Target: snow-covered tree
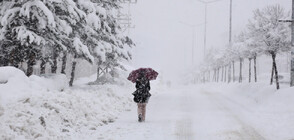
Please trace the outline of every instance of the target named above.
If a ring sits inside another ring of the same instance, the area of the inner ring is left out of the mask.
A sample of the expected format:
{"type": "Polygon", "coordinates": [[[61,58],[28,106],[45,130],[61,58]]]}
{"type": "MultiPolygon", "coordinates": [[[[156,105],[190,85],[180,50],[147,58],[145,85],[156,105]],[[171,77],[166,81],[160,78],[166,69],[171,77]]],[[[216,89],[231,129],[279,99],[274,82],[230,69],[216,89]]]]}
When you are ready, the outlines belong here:
{"type": "Polygon", "coordinates": [[[209,49],[207,52],[204,61],[205,59],[203,66],[204,67],[206,67],[202,70],[204,70],[204,72],[208,74],[208,77],[206,78],[208,83],[209,82],[210,82],[211,79],[210,76],[211,71],[215,71],[215,67],[214,64],[215,60],[214,55],[215,57],[215,52],[216,50],[212,48],[213,49],[209,49]]]}
{"type": "Polygon", "coordinates": [[[243,32],[241,33],[237,36],[232,48],[232,53],[233,51],[236,57],[237,55],[237,59],[238,59],[240,64],[238,65],[240,66],[239,71],[239,82],[241,83],[243,81],[243,77],[242,72],[244,59],[245,57],[244,50],[246,50],[246,43],[245,45],[246,38],[246,34],[243,32]]]}
{"type": "Polygon", "coordinates": [[[254,11],[254,15],[253,19],[249,21],[248,27],[249,33],[254,36],[256,40],[263,42],[262,49],[265,53],[271,56],[273,61],[273,69],[275,76],[276,83],[277,89],[279,89],[279,85],[278,72],[276,62],[276,57],[277,53],[284,51],[289,51],[290,47],[290,31],[286,24],[283,24],[279,23],[279,20],[288,18],[289,15],[287,13],[280,5],[272,5],[274,6],[269,6],[263,9],[258,9],[254,11]]]}
{"type": "Polygon", "coordinates": [[[128,60],[132,58],[129,50],[134,44],[131,39],[122,34],[118,23],[115,18],[115,12],[119,7],[119,1],[115,0],[111,1],[101,0],[45,0],[28,0],[16,1],[4,0],[0,6],[0,17],[1,21],[0,26],[1,27],[0,34],[1,45],[0,54],[1,62],[7,61],[11,65],[17,66],[21,62],[27,62],[28,66],[27,75],[32,75],[32,67],[37,60],[41,60],[41,73],[45,73],[45,65],[48,61],[51,65],[51,73],[56,73],[58,59],[62,55],[62,73],[65,73],[67,55],[71,54],[74,58],[72,65],[72,76],[69,84],[72,85],[76,64],[76,59],[84,59],[91,63],[108,64],[111,68],[121,66],[118,62],[122,59],[128,60]]]}
{"type": "Polygon", "coordinates": [[[86,14],[86,20],[87,24],[85,27],[86,32],[85,33],[86,38],[84,38],[84,42],[88,45],[90,52],[95,58],[96,62],[99,66],[97,72],[97,82],[99,79],[99,67],[105,67],[106,71],[108,71],[108,69],[112,70],[116,67],[123,67],[118,63],[122,59],[131,60],[131,55],[129,50],[134,44],[131,39],[123,35],[122,35],[120,27],[118,23],[115,18],[117,10],[119,9],[119,1],[111,1],[91,0],[93,1],[87,0],[77,0],[77,4],[86,14]]]}
{"type": "Polygon", "coordinates": [[[27,75],[31,75],[33,71],[32,67],[35,63],[36,59],[42,56],[42,49],[46,46],[53,46],[57,41],[55,37],[59,37],[53,30],[57,27],[53,14],[47,6],[41,1],[36,0],[34,1],[27,0],[19,1],[9,1],[7,0],[2,2],[1,9],[1,23],[0,40],[4,42],[1,48],[5,50],[9,50],[5,56],[10,60],[10,64],[16,65],[21,62],[27,62],[28,66],[27,75]]]}
{"type": "Polygon", "coordinates": [[[245,47],[243,51],[244,57],[248,59],[249,61],[249,82],[251,82],[251,62],[253,59],[254,65],[254,81],[257,82],[257,69],[256,65],[257,56],[262,54],[263,52],[263,42],[260,40],[258,40],[258,37],[254,36],[257,34],[251,34],[247,32],[243,32],[243,42],[245,47]]]}
{"type": "MultiPolygon", "coordinates": [[[[13,52],[12,56],[23,56],[20,62],[26,61],[28,64],[27,76],[32,74],[32,67],[35,63],[36,59],[40,58],[50,60],[56,60],[56,55],[54,55],[60,51],[58,50],[73,50],[78,47],[72,47],[74,39],[70,37],[72,32],[72,29],[69,23],[74,24],[78,24],[82,20],[83,14],[75,5],[71,0],[54,1],[54,0],[43,1],[39,0],[35,0],[9,1],[7,0],[2,3],[1,10],[1,39],[8,48],[14,51],[8,51],[11,53],[13,52]]],[[[10,60],[16,60],[15,58],[10,60]]]]}

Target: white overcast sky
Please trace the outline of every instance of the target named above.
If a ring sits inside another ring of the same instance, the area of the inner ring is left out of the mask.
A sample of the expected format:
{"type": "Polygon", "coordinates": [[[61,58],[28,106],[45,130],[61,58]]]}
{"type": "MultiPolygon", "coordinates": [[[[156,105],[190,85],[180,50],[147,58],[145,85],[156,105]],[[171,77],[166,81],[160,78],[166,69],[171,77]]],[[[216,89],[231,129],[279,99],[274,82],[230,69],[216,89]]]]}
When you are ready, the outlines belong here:
{"type": "MultiPolygon", "coordinates": [[[[132,6],[131,11],[133,18],[133,24],[137,27],[131,30],[130,33],[137,45],[133,52],[134,53],[133,64],[137,67],[151,67],[158,70],[163,75],[172,78],[171,76],[177,76],[182,71],[192,66],[192,28],[182,23],[184,23],[200,25],[195,28],[195,46],[194,52],[195,56],[194,65],[199,64],[202,60],[203,56],[204,28],[204,5],[196,0],[138,0],[137,4],[132,6]]],[[[221,0],[217,2],[209,4],[207,8],[207,47],[224,47],[228,41],[229,19],[229,0],[221,0]]],[[[252,11],[257,8],[262,8],[268,5],[279,4],[289,11],[291,8],[291,0],[233,0],[233,36],[244,29],[249,20],[252,16],[252,11]]]]}

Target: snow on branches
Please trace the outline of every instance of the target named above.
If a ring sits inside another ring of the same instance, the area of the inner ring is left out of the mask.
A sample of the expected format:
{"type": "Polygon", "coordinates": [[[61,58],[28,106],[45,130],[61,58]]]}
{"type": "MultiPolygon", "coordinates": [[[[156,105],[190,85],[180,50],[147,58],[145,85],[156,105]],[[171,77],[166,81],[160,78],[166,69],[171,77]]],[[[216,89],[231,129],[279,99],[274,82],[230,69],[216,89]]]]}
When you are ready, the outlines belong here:
{"type": "Polygon", "coordinates": [[[90,53],[86,45],[83,44],[79,38],[75,37],[73,41],[73,46],[75,51],[77,55],[84,55],[84,56],[88,61],[92,63],[94,62],[94,58],[90,53]]]}
{"type": "Polygon", "coordinates": [[[46,42],[44,38],[38,35],[32,31],[28,30],[25,26],[21,26],[13,28],[12,32],[16,34],[16,39],[20,41],[22,45],[24,45],[28,46],[29,44],[44,45],[46,44],[46,42]]]}
{"type": "MultiPolygon", "coordinates": [[[[16,1],[4,0],[0,5],[0,28],[0,41],[2,41],[0,51],[6,53],[1,55],[0,62],[4,62],[1,60],[12,60],[5,65],[13,63],[17,66],[20,62],[31,62],[30,64],[34,65],[36,61],[41,60],[43,66],[48,62],[56,66],[58,57],[62,55],[65,60],[67,53],[74,57],[86,60],[91,63],[97,63],[102,64],[111,59],[107,59],[107,56],[113,56],[111,60],[115,62],[123,59],[128,60],[131,58],[130,48],[134,45],[130,39],[122,34],[120,26],[115,17],[116,11],[120,8],[118,0],[110,1],[98,0],[100,1],[86,0],[26,0],[16,1]],[[19,59],[14,60],[12,55],[27,56],[19,59]],[[21,51],[25,45],[26,47],[27,51],[21,51]],[[25,54],[19,54],[25,52],[25,54]]],[[[32,73],[26,73],[29,75],[32,73]]]]}
{"type": "MultiPolygon", "coordinates": [[[[271,56],[273,61],[272,73],[271,78],[271,84],[273,81],[273,76],[275,76],[277,88],[279,90],[278,74],[276,60],[276,54],[283,52],[289,52],[291,47],[290,42],[290,38],[291,34],[290,29],[287,24],[283,23],[279,23],[279,19],[285,19],[289,18],[289,14],[279,5],[272,5],[266,7],[262,9],[256,9],[253,13],[253,18],[249,22],[246,29],[238,35],[236,37],[235,41],[224,49],[220,50],[209,50],[205,58],[205,62],[202,66],[200,73],[205,76],[205,72],[214,71],[215,75],[215,81],[218,81],[217,74],[219,74],[220,68],[222,71],[222,81],[225,76],[224,81],[226,81],[226,72],[228,68],[228,78],[230,82],[231,75],[230,71],[232,65],[234,70],[234,62],[239,61],[240,63],[240,67],[239,82],[242,82],[242,66],[244,59],[249,59],[249,83],[251,79],[251,60],[254,60],[255,81],[257,81],[256,72],[256,60],[257,56],[265,54],[271,56]],[[221,56],[214,57],[218,55],[221,56]]],[[[201,78],[205,81],[208,78],[201,78]]]]}
{"type": "Polygon", "coordinates": [[[35,19],[37,18],[40,23],[40,25],[47,25],[47,24],[54,28],[56,27],[55,19],[54,18],[53,14],[47,7],[44,3],[39,0],[32,0],[34,1],[29,1],[23,4],[20,10],[20,12],[19,14],[24,16],[28,18],[35,19]]]}
{"type": "Polygon", "coordinates": [[[253,19],[250,20],[248,25],[248,29],[249,35],[253,37],[253,39],[254,37],[256,42],[260,42],[262,51],[270,55],[280,53],[278,52],[284,51],[288,51],[290,46],[289,44],[290,42],[290,28],[286,25],[288,24],[283,24],[279,23],[279,19],[284,19],[289,17],[289,14],[279,5],[273,5],[262,9],[258,9],[253,12],[254,14],[253,19]]]}

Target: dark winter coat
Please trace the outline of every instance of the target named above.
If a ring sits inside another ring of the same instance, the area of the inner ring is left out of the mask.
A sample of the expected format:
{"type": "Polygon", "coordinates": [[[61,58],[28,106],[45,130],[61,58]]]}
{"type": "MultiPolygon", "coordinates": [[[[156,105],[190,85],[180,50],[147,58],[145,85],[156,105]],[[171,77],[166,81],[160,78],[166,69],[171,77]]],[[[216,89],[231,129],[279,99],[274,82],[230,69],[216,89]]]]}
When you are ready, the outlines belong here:
{"type": "Polygon", "coordinates": [[[147,80],[144,78],[139,78],[141,79],[137,79],[136,82],[136,91],[133,93],[134,97],[134,101],[137,103],[148,103],[148,101],[151,95],[149,92],[150,90],[150,84],[149,80],[147,80]]]}

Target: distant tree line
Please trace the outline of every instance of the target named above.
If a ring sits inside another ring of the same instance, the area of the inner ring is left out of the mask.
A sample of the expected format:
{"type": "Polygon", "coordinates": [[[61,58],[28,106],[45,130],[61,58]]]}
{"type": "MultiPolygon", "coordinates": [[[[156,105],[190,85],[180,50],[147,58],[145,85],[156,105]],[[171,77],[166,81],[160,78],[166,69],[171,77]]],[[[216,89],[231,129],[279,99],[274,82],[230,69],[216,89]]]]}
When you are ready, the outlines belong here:
{"type": "Polygon", "coordinates": [[[273,6],[268,6],[262,9],[258,9],[253,12],[253,18],[249,20],[246,29],[238,35],[233,43],[228,45],[225,49],[220,50],[214,49],[209,50],[205,58],[205,62],[202,64],[200,72],[198,77],[199,81],[203,82],[207,82],[211,79],[216,82],[235,82],[235,77],[236,73],[235,69],[236,63],[239,63],[239,75],[237,80],[241,83],[243,81],[242,76],[243,78],[242,72],[244,59],[248,59],[249,63],[249,71],[248,80],[249,82],[253,81],[257,82],[257,74],[256,61],[259,56],[263,55],[267,55],[271,56],[272,60],[272,68],[271,79],[270,84],[273,84],[274,78],[276,82],[276,88],[279,89],[280,88],[276,57],[278,53],[289,52],[291,47],[290,41],[291,33],[289,25],[290,24],[280,23],[279,20],[284,19],[288,19],[290,16],[290,12],[286,12],[284,8],[279,5],[271,5],[273,6]],[[255,67],[253,67],[254,79],[251,79],[252,75],[252,60],[255,67]],[[210,77],[212,71],[214,77],[210,77]]]}
{"type": "Polygon", "coordinates": [[[119,60],[131,60],[131,54],[129,50],[135,45],[130,38],[122,34],[121,28],[115,17],[119,9],[121,8],[119,0],[31,0],[3,0],[0,5],[0,66],[13,66],[19,68],[23,62],[26,64],[26,75],[29,76],[33,74],[33,66],[39,64],[41,74],[45,74],[46,64],[49,63],[51,67],[51,73],[57,73],[57,62],[61,60],[62,64],[61,73],[65,74],[65,70],[67,66],[67,60],[69,55],[73,58],[72,63],[70,85],[72,86],[75,74],[77,59],[85,60],[92,64],[105,65],[112,68],[116,67],[120,67],[119,60]]]}

